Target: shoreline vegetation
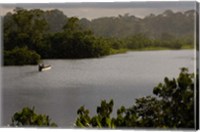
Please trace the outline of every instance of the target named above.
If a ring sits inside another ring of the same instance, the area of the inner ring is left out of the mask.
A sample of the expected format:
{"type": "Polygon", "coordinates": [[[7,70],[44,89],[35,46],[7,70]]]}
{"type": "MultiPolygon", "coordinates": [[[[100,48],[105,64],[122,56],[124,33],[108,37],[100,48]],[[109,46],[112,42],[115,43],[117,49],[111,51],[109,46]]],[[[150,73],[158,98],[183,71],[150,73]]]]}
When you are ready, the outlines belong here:
{"type": "Polygon", "coordinates": [[[148,47],[140,49],[131,49],[133,50],[127,49],[121,49],[117,50],[115,49],[111,49],[111,54],[109,55],[120,54],[127,53],[127,52],[142,51],[155,51],[170,50],[192,50],[195,48],[191,46],[185,46],[179,49],[173,49],[162,47],[148,47]]]}
{"type": "MultiPolygon", "coordinates": [[[[21,51],[24,49],[26,49],[26,46],[25,48],[19,49],[18,48],[14,49],[14,51],[4,51],[4,66],[16,66],[33,65],[38,65],[42,60],[41,56],[35,52],[33,51],[27,50],[26,52],[30,55],[25,56],[21,51]],[[20,58],[16,59],[15,60],[16,55],[20,58]],[[15,53],[15,50],[20,51],[17,53],[16,51],[15,53]],[[21,54],[21,56],[16,54],[21,54]]],[[[117,50],[115,49],[111,49],[110,53],[106,56],[120,54],[124,54],[128,52],[141,51],[155,51],[172,50],[191,50],[195,48],[190,47],[178,49],[174,49],[159,47],[146,47],[148,48],[140,49],[131,50],[127,49],[121,49],[117,50]]],[[[85,58],[60,58],[63,59],[87,59],[85,58]]],[[[89,57],[92,58],[96,58],[105,57],[103,56],[100,56],[96,57],[89,57]]],[[[59,58],[44,58],[47,59],[61,59],[59,58]]]]}
{"type": "Polygon", "coordinates": [[[70,59],[93,58],[97,58],[114,54],[126,53],[128,51],[138,51],[161,50],[169,50],[190,49],[194,49],[193,30],[192,32],[194,12],[193,10],[183,12],[174,12],[170,10],[167,10],[161,14],[147,16],[143,19],[127,14],[123,16],[100,18],[92,20],[87,20],[86,18],[80,19],[76,17],[68,17],[58,10],[52,10],[46,11],[39,9],[33,9],[29,10],[21,8],[17,8],[12,11],[14,12],[9,12],[4,16],[3,27],[4,46],[3,57],[3,62],[4,66],[11,65],[35,65],[39,63],[41,59],[70,59]],[[163,20],[157,23],[156,19],[163,20]],[[180,18],[176,21],[176,16],[180,18]],[[157,32],[158,25],[160,29],[157,32]],[[182,28],[178,26],[182,24],[182,28]],[[165,21],[168,21],[167,26],[165,21]],[[178,20],[178,25],[176,25],[178,20]]]}
{"type": "MultiPolygon", "coordinates": [[[[5,58],[4,62],[4,66],[18,66],[33,65],[37,65],[41,63],[42,59],[39,54],[35,53],[37,52],[27,50],[28,53],[32,55],[28,55],[27,57],[22,54],[20,59],[18,59],[16,60],[14,56],[16,56],[17,52],[4,51],[4,58],[5,58]]],[[[129,52],[133,52],[138,51],[136,52],[153,51],[158,51],[175,50],[192,50],[195,48],[190,47],[178,49],[174,49],[159,47],[149,47],[147,48],[134,50],[124,49],[117,50],[115,49],[111,49],[110,54],[106,56],[112,55],[123,54],[125,54],[129,52]]],[[[61,58],[64,59],[90,59],[88,58],[61,58]]],[[[22,53],[21,51],[23,48],[21,49],[16,48],[16,49],[13,50],[21,50],[18,53],[22,53]]],[[[61,59],[59,58],[44,58],[47,59],[61,59]]],[[[101,58],[99,57],[94,57],[97,58],[101,58]]],[[[26,48],[26,47],[24,48],[25,50],[26,48]]],[[[105,57],[103,56],[102,56],[100,57],[105,57]]],[[[93,56],[92,58],[94,58],[93,56]]]]}

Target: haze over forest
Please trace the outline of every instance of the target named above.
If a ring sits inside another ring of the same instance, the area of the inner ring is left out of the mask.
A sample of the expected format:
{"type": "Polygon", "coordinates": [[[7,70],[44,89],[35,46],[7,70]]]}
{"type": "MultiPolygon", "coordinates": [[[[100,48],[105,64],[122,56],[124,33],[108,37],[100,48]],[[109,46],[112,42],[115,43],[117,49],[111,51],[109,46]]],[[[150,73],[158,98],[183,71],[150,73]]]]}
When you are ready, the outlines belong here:
{"type": "MultiPolygon", "coordinates": [[[[177,37],[189,35],[189,37],[193,36],[194,32],[194,10],[178,11],[176,12],[172,10],[168,9],[166,9],[166,10],[157,15],[152,13],[142,18],[126,13],[122,15],[118,14],[118,16],[102,17],[90,20],[91,19],[85,18],[81,18],[79,22],[80,25],[85,29],[89,29],[93,31],[96,35],[107,37],[124,37],[134,35],[140,33],[144,34],[151,37],[156,38],[162,37],[164,35],[169,34],[177,37]]],[[[63,11],[59,9],[53,9],[51,10],[47,10],[44,14],[45,18],[50,26],[49,31],[52,32],[57,32],[62,30],[63,26],[67,23],[67,19],[71,17],[65,15],[63,11]]],[[[6,21],[6,16],[4,20],[6,21]]]]}
{"type": "Polygon", "coordinates": [[[143,18],[148,15],[153,14],[160,14],[166,10],[170,9],[171,10],[175,12],[179,11],[183,12],[188,10],[195,9],[195,2],[183,1],[181,1],[176,2],[108,2],[94,3],[90,3],[84,2],[86,3],[60,3],[40,4],[35,3],[33,4],[24,4],[20,3],[16,4],[1,4],[1,10],[0,15],[4,15],[8,12],[13,11],[16,7],[20,7],[26,9],[38,9],[47,10],[58,9],[63,12],[63,13],[69,17],[75,16],[79,18],[79,19],[84,18],[86,18],[90,20],[101,17],[107,17],[114,16],[123,15],[127,13],[131,15],[133,15],[137,17],[143,18]]]}
{"type": "Polygon", "coordinates": [[[136,2],[134,3],[106,3],[96,4],[98,3],[66,4],[63,5],[57,4],[36,5],[25,4],[13,5],[2,5],[3,9],[9,9],[10,11],[4,15],[3,23],[5,60],[6,64],[10,65],[18,63],[18,61],[12,60],[12,56],[21,52],[27,52],[27,50],[35,51],[35,53],[31,53],[28,58],[23,60],[30,60],[30,57],[36,59],[30,64],[37,64],[40,57],[43,59],[48,58],[84,58],[99,57],[111,54],[122,53],[126,52],[128,50],[135,50],[170,49],[184,49],[193,48],[194,46],[193,39],[194,41],[195,7],[193,2],[164,2],[144,3],[136,2]],[[74,15],[69,10],[83,15],[71,16],[65,15],[68,14],[74,15]],[[141,17],[132,14],[140,14],[144,15],[144,12],[148,12],[148,15],[141,17]],[[91,14],[95,15],[99,18],[91,19],[91,14]],[[83,11],[90,12],[88,17],[83,11]],[[115,11],[111,17],[110,15],[110,11],[115,11]],[[104,10],[108,11],[106,16],[104,10]],[[154,9],[155,14],[151,13],[154,9]],[[135,8],[137,11],[133,12],[135,8]],[[81,18],[85,15],[87,17],[81,18]],[[35,57],[30,56],[35,55],[35,57]]]}

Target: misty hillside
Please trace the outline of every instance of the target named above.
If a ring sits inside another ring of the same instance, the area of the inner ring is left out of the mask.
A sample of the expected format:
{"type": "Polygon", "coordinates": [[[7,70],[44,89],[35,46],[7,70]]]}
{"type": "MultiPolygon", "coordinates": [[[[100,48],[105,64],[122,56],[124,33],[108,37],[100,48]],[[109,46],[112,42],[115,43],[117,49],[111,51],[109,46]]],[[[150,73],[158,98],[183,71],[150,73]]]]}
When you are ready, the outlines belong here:
{"type": "Polygon", "coordinates": [[[107,17],[95,19],[90,21],[86,19],[82,19],[81,21],[81,25],[90,29],[97,35],[107,37],[122,37],[131,36],[140,33],[144,34],[152,38],[159,38],[165,36],[168,34],[178,37],[189,35],[189,36],[193,35],[194,31],[194,15],[195,11],[191,10],[181,13],[183,12],[174,12],[170,10],[167,10],[161,14],[157,15],[151,14],[142,19],[128,14],[123,15],[123,16],[119,15],[118,17],[107,17]]]}
{"type": "MultiPolygon", "coordinates": [[[[171,35],[176,37],[193,36],[194,30],[194,16],[195,11],[191,10],[183,12],[174,12],[170,10],[167,10],[161,14],[157,15],[151,14],[143,18],[139,18],[128,14],[120,15],[117,17],[104,17],[91,20],[89,20],[85,18],[80,19],[80,25],[85,29],[89,29],[93,31],[95,35],[106,37],[123,37],[132,36],[138,34],[144,34],[149,37],[154,38],[160,38],[168,36],[166,35],[171,35]]],[[[50,26],[50,31],[57,32],[62,29],[62,28],[67,22],[67,16],[64,15],[61,11],[57,10],[51,10],[53,11],[45,12],[45,15],[46,19],[50,26]]]]}
{"type": "MultiPolygon", "coordinates": [[[[171,36],[178,37],[186,37],[184,36],[192,37],[194,32],[194,19],[195,11],[191,10],[183,12],[174,12],[170,10],[167,10],[161,14],[156,15],[152,14],[149,15],[143,18],[139,18],[128,14],[120,15],[117,17],[104,17],[91,20],[89,20],[85,18],[80,19],[79,23],[83,29],[89,29],[94,32],[95,35],[105,37],[125,37],[132,36],[138,34],[143,34],[151,38],[160,38],[164,37],[166,38],[171,36]]],[[[67,21],[68,17],[61,11],[57,9],[53,9],[55,10],[43,11],[43,16],[46,20],[49,26],[49,32],[57,32],[62,31],[63,26],[67,23],[67,21]]],[[[7,13],[5,17],[4,22],[9,21],[9,16],[11,16],[11,13],[7,13]]]]}

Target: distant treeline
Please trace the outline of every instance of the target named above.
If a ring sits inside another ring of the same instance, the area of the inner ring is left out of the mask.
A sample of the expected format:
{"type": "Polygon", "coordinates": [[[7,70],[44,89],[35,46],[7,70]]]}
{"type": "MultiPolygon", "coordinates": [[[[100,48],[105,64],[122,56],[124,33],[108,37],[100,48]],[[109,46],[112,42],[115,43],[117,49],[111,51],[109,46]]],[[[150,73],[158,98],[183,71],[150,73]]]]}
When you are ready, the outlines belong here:
{"type": "Polygon", "coordinates": [[[162,39],[163,35],[165,36],[165,34],[169,34],[175,37],[184,37],[189,35],[190,37],[193,35],[194,31],[194,24],[195,12],[194,10],[190,10],[183,12],[174,12],[171,10],[167,10],[162,13],[157,15],[151,14],[143,18],[139,18],[135,16],[128,14],[120,15],[117,17],[108,17],[98,18],[93,20],[81,19],[81,20],[80,24],[85,27],[94,31],[95,35],[97,35],[107,37],[120,37],[132,36],[138,34],[144,34],[149,37],[157,39],[160,38],[162,39]]]}
{"type": "Polygon", "coordinates": [[[4,65],[14,65],[35,64],[39,63],[40,58],[44,59],[57,58],[71,58],[69,59],[99,57],[111,54],[125,52],[128,50],[138,50],[165,49],[170,49],[193,48],[194,17],[195,13],[194,11],[187,11],[183,13],[179,12],[175,13],[169,10],[166,11],[162,14],[156,16],[152,14],[142,19],[126,14],[124,16],[101,18],[89,21],[85,18],[83,19],[79,19],[75,17],[67,17],[61,11],[57,10],[44,11],[39,9],[28,10],[20,8],[16,8],[12,13],[10,12],[5,15],[3,23],[4,47],[4,65]]]}

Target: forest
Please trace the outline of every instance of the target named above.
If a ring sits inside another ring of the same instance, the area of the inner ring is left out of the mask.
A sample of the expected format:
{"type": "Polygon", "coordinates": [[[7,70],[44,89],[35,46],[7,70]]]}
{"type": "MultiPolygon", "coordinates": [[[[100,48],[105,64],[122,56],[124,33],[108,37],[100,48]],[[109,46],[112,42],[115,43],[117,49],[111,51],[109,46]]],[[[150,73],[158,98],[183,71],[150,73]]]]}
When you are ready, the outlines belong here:
{"type": "Polygon", "coordinates": [[[191,10],[183,12],[174,12],[169,10],[157,15],[151,14],[143,18],[139,18],[132,15],[126,14],[115,17],[105,17],[89,20],[86,18],[68,17],[61,11],[57,9],[51,10],[31,9],[15,8],[12,12],[8,12],[3,19],[3,61],[3,65],[30,65],[38,64],[41,59],[73,59],[88,58],[101,57],[112,54],[123,53],[128,51],[141,50],[185,49],[190,49],[194,48],[193,38],[194,26],[194,19],[195,11],[191,10]]]}

